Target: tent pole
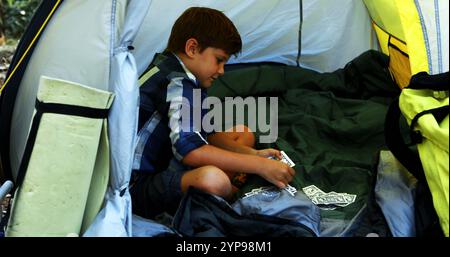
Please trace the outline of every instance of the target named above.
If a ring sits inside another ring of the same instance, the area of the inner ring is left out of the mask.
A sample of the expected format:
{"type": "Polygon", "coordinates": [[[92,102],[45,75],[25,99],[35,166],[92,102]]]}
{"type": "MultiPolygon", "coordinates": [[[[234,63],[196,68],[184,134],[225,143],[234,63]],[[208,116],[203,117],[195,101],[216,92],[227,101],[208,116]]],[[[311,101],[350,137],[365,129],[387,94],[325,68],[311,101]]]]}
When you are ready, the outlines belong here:
{"type": "Polygon", "coordinates": [[[297,57],[296,62],[297,67],[300,67],[299,60],[300,62],[301,50],[301,40],[302,36],[301,36],[303,20],[303,10],[302,0],[299,0],[299,16],[300,20],[299,25],[298,49],[297,57]]]}

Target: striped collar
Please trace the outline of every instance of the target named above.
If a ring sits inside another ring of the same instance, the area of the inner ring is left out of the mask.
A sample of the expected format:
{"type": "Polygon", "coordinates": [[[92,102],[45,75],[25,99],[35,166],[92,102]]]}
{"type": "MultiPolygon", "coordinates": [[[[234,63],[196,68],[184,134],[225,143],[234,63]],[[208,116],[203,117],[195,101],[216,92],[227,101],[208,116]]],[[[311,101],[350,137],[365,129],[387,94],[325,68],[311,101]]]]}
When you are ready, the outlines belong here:
{"type": "Polygon", "coordinates": [[[179,62],[185,72],[189,78],[190,79],[194,81],[196,85],[197,83],[198,85],[198,82],[196,78],[192,72],[188,69],[182,61],[177,55],[173,53],[173,54],[179,62]]]}

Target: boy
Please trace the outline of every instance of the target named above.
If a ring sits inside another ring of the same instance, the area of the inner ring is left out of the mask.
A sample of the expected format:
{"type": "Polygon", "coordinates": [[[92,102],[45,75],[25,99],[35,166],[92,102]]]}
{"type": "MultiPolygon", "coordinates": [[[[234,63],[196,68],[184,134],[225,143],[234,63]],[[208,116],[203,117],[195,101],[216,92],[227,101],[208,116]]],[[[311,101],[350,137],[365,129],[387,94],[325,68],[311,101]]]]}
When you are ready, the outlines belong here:
{"type": "MultiPolygon", "coordinates": [[[[285,187],[293,178],[294,170],[284,163],[266,158],[272,156],[281,157],[280,152],[274,149],[254,150],[255,137],[245,126],[239,127],[246,132],[222,132],[207,136],[203,129],[196,131],[192,126],[183,128],[182,97],[192,100],[194,90],[201,90],[202,101],[206,96],[206,89],[212,85],[213,81],[224,73],[224,66],[231,55],[240,52],[242,46],[241,39],[233,23],[221,12],[210,8],[193,7],[186,10],[177,20],[172,29],[167,48],[162,54],[156,55],[152,63],[141,78],[145,80],[140,89],[140,102],[138,142],[135,152],[131,190],[133,205],[133,212],[144,217],[151,218],[165,211],[172,214],[176,211],[183,194],[191,185],[203,191],[228,199],[236,189],[230,181],[237,172],[258,174],[270,182],[281,188],[285,187]]],[[[192,106],[190,114],[192,118],[192,106]]]]}

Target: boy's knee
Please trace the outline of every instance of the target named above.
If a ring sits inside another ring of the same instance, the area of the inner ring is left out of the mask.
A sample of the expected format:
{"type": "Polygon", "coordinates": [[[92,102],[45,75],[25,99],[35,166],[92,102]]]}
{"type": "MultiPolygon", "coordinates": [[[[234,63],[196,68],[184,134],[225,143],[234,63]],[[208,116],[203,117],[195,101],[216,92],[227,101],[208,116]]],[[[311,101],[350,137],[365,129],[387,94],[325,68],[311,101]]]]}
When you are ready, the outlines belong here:
{"type": "Polygon", "coordinates": [[[220,169],[214,166],[205,166],[198,169],[198,173],[196,176],[196,180],[193,186],[198,188],[206,192],[220,196],[225,198],[230,196],[232,187],[229,179],[227,175],[220,169]]]}

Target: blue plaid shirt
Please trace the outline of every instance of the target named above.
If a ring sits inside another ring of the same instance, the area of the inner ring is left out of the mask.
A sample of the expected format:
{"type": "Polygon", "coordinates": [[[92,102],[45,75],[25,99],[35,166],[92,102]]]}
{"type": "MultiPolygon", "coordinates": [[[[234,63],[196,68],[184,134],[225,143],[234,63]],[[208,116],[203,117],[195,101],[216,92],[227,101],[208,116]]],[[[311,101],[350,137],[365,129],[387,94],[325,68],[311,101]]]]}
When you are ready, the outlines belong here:
{"type": "Polygon", "coordinates": [[[157,172],[165,170],[173,157],[180,162],[190,151],[207,144],[206,138],[207,134],[200,128],[194,128],[193,116],[197,115],[201,122],[207,111],[202,109],[200,113],[195,113],[194,98],[194,89],[199,89],[201,104],[207,95],[206,90],[201,88],[194,75],[189,72],[178,57],[173,54],[168,52],[156,55],[154,59],[142,76],[139,81],[141,85],[140,90],[140,100],[138,133],[133,165],[133,171],[144,172],[157,172]],[[189,110],[190,120],[188,127],[183,122],[182,108],[185,104],[181,99],[183,97],[189,101],[188,109],[183,110],[189,110]]]}

